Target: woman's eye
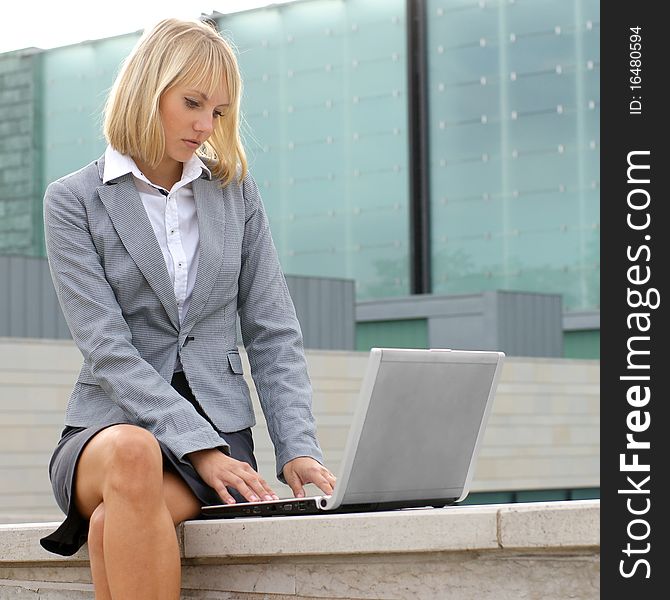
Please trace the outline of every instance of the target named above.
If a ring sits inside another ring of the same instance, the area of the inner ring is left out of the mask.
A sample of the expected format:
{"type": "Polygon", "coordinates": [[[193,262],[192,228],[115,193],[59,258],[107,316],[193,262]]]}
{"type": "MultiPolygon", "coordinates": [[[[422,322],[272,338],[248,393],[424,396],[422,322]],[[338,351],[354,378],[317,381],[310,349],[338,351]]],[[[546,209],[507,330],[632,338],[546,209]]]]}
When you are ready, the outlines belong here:
{"type": "Polygon", "coordinates": [[[195,108],[199,106],[199,104],[198,102],[194,100],[189,98],[185,98],[186,103],[189,108],[195,108]]]}
{"type": "Polygon", "coordinates": [[[217,118],[219,118],[223,116],[223,113],[218,111],[215,111],[214,113],[214,117],[217,118]]]}

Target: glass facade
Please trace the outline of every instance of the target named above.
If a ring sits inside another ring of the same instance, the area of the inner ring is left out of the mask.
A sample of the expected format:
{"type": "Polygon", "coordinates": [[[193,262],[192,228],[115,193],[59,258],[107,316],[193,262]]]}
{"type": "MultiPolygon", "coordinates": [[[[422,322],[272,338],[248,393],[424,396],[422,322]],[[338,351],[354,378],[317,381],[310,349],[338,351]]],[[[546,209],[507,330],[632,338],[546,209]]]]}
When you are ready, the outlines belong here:
{"type": "Polygon", "coordinates": [[[98,157],[104,152],[106,145],[102,132],[102,112],[108,91],[112,84],[122,61],[138,39],[138,33],[53,49],[43,53],[42,86],[43,94],[41,100],[44,119],[41,145],[43,149],[43,179],[45,187],[52,181],[78,169],[98,157]]]}
{"type": "MultiPolygon", "coordinates": [[[[469,2],[449,0],[426,1],[429,107],[432,291],[438,294],[476,293],[499,289],[561,293],[565,311],[599,309],[599,3],[595,0],[512,0],[469,2]]],[[[251,169],[263,194],[283,268],[287,274],[355,279],[358,300],[410,294],[408,171],[406,5],[402,0],[312,0],[218,17],[221,33],[236,45],[245,86],[243,135],[251,169]]],[[[41,186],[93,160],[105,150],[99,118],[107,92],[122,61],[139,37],[137,33],[50,50],[40,54],[33,138],[41,158],[37,162],[41,186]]],[[[31,254],[44,253],[38,245],[31,254]]]]}
{"type": "Polygon", "coordinates": [[[595,0],[512,0],[469,2],[449,0],[430,0],[428,5],[428,59],[430,83],[430,154],[432,265],[433,292],[450,294],[502,289],[562,293],[564,311],[599,309],[599,3],[595,0]]]}
{"type": "Polygon", "coordinates": [[[248,126],[245,137],[251,166],[263,195],[284,271],[293,274],[355,278],[358,298],[409,294],[407,166],[405,3],[400,0],[315,0],[228,16],[219,20],[221,30],[236,43],[245,87],[244,108],[248,126]]]}

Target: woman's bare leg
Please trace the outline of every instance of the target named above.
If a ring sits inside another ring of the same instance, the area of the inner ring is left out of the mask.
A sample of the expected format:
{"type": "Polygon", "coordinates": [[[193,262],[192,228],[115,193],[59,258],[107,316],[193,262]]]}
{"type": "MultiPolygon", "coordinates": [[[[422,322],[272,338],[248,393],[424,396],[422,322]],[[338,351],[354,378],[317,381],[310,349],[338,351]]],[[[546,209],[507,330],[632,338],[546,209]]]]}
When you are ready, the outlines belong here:
{"type": "Polygon", "coordinates": [[[89,549],[97,599],[115,598],[149,600],[154,598],[178,600],[180,589],[180,558],[174,524],[198,514],[198,502],[181,479],[172,473],[163,473],[161,449],[152,434],[141,428],[130,425],[117,425],[103,430],[91,439],[81,454],[77,467],[75,486],[75,500],[77,508],[84,517],[92,519],[89,535],[89,549]]]}
{"type": "MultiPolygon", "coordinates": [[[[88,551],[96,600],[113,600],[109,588],[104,561],[104,501],[94,511],[90,519],[88,539],[88,551]]],[[[175,526],[185,521],[196,517],[199,513],[200,503],[189,488],[180,477],[171,472],[164,471],[163,485],[164,497],[175,526]]]]}
{"type": "Polygon", "coordinates": [[[88,541],[88,551],[92,577],[95,594],[95,600],[113,600],[109,588],[104,561],[104,550],[103,546],[104,526],[104,503],[100,503],[91,516],[89,524],[88,541]]]}

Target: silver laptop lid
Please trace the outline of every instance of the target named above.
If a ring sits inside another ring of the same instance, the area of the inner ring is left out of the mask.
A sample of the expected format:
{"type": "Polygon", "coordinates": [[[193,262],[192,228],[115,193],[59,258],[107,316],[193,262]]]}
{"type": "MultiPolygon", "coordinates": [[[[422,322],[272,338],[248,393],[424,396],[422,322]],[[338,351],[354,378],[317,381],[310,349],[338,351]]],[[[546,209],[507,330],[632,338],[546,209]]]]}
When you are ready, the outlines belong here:
{"type": "Polygon", "coordinates": [[[395,349],[372,348],[353,419],[335,492],[328,502],[328,508],[335,508],[342,504],[448,499],[462,500],[467,495],[479,449],[490,411],[504,356],[502,352],[443,350],[395,349]]]}

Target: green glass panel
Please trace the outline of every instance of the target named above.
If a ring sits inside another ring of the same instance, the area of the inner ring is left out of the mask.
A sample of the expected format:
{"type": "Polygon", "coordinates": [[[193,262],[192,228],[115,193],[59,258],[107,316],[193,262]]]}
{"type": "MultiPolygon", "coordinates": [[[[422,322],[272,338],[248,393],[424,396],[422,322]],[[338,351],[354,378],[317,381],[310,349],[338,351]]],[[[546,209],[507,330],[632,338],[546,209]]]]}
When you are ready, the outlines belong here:
{"type": "Polygon", "coordinates": [[[600,330],[587,330],[585,331],[569,331],[564,333],[563,345],[565,358],[596,359],[600,358],[600,330]]]}
{"type": "Polygon", "coordinates": [[[534,502],[557,501],[569,500],[569,490],[523,490],[515,493],[515,502],[534,502]]]}
{"type": "Polygon", "coordinates": [[[434,293],[475,293],[488,290],[509,289],[563,294],[564,310],[591,310],[599,308],[599,3],[592,0],[577,0],[572,3],[549,0],[527,3],[464,4],[455,0],[432,0],[427,3],[430,120],[432,273],[434,293]]]}
{"type": "Polygon", "coordinates": [[[514,503],[514,492],[474,492],[468,494],[468,496],[459,504],[466,505],[497,504],[514,503]]]}
{"type": "Polygon", "coordinates": [[[32,188],[33,192],[32,205],[32,229],[33,230],[31,256],[46,256],[43,213],[43,193],[46,187],[43,177],[43,166],[44,154],[41,150],[44,122],[43,108],[41,100],[43,96],[42,86],[43,82],[43,53],[35,56],[32,75],[34,90],[34,95],[32,101],[33,114],[32,143],[34,149],[33,156],[33,172],[34,182],[32,188]]]}
{"type": "Polygon", "coordinates": [[[358,298],[406,295],[409,291],[409,264],[407,174],[405,4],[399,0],[385,1],[354,0],[344,3],[315,0],[224,16],[219,21],[220,27],[239,50],[239,62],[245,86],[242,108],[246,119],[244,138],[252,174],[259,183],[284,271],[290,274],[354,278],[358,298]]]}
{"type": "Polygon", "coordinates": [[[461,504],[466,505],[494,504],[503,503],[528,502],[540,502],[574,500],[589,499],[598,499],[601,491],[597,488],[584,488],[582,489],[568,489],[534,490],[495,492],[478,492],[470,493],[461,504]]]}
{"type": "Polygon", "coordinates": [[[570,490],[570,500],[596,499],[600,498],[600,488],[582,488],[580,489],[576,489],[570,490]]]}
{"type": "Polygon", "coordinates": [[[137,41],[138,34],[127,35],[52,49],[44,52],[42,81],[43,147],[43,178],[45,185],[58,178],[80,168],[101,155],[106,146],[102,132],[102,112],[108,91],[112,84],[122,61],[137,41]]]}
{"type": "Polygon", "coordinates": [[[367,351],[374,347],[411,348],[428,348],[428,340],[427,319],[408,319],[405,320],[360,322],[356,323],[356,349],[360,351],[367,351]]]}

